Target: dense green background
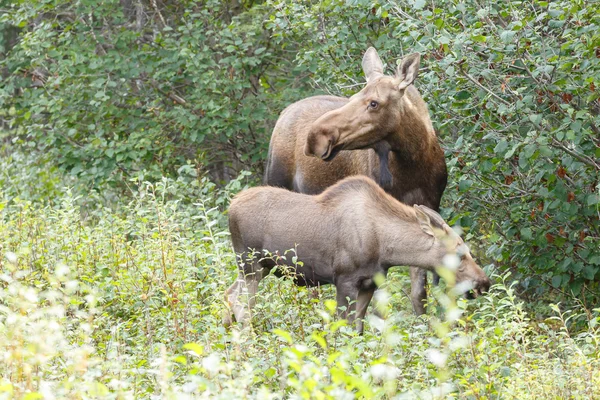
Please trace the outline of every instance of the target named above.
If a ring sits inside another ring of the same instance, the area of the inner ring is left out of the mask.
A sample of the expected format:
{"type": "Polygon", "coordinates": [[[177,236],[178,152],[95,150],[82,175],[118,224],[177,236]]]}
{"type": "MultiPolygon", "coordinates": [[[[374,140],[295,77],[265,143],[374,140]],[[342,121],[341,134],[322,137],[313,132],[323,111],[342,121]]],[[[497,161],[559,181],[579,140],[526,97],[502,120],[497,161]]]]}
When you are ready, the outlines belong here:
{"type": "MultiPolygon", "coordinates": [[[[0,116],[5,157],[12,157],[9,144],[37,157],[34,165],[50,187],[54,174],[66,174],[78,191],[93,189],[110,200],[143,179],[153,181],[164,175],[207,175],[217,182],[229,180],[246,168],[260,178],[272,127],[280,111],[291,102],[316,93],[352,94],[364,83],[359,62],[366,47],[375,45],[390,71],[401,56],[417,50],[422,53],[422,68],[417,84],[429,107],[446,154],[450,172],[449,185],[443,200],[443,214],[463,226],[481,261],[519,278],[521,295],[533,299],[552,289],[564,299],[596,303],[600,298],[600,226],[599,222],[600,124],[600,4],[595,1],[513,1],[499,2],[410,0],[389,2],[357,1],[187,1],[133,0],[91,1],[34,0],[0,2],[0,116]]],[[[47,201],[51,187],[26,188],[9,195],[47,201]]],[[[0,189],[15,177],[5,171],[0,174],[0,189]]]]}

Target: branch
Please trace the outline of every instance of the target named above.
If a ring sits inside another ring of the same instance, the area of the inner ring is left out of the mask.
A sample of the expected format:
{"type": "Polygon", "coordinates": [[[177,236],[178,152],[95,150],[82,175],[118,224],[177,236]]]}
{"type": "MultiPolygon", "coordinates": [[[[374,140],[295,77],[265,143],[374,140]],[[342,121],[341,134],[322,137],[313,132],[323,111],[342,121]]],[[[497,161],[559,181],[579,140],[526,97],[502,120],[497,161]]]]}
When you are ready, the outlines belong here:
{"type": "Polygon", "coordinates": [[[511,104],[494,93],[489,89],[482,85],[475,79],[465,71],[460,63],[457,63],[460,73],[481,89],[485,91],[489,94],[494,98],[507,106],[510,106],[511,104]]]}
{"type": "Polygon", "coordinates": [[[157,5],[156,0],[151,0],[152,7],[153,7],[155,11],[158,15],[163,25],[164,28],[165,26],[166,28],[167,24],[157,5]]]}
{"type": "Polygon", "coordinates": [[[88,24],[83,15],[80,19],[83,23],[85,25],[89,28],[92,36],[97,45],[104,55],[107,55],[107,53],[103,46],[98,39],[91,24],[92,22],[92,15],[90,12],[89,16],[90,20],[90,23],[88,24]]]}
{"type": "Polygon", "coordinates": [[[150,83],[156,90],[166,97],[183,106],[187,106],[189,104],[186,100],[179,96],[169,92],[167,92],[161,89],[158,84],[155,80],[151,80],[150,83]]]}
{"type": "Polygon", "coordinates": [[[600,171],[600,165],[593,159],[587,156],[582,155],[575,152],[566,147],[566,146],[556,139],[552,137],[552,141],[550,144],[552,147],[560,149],[577,159],[583,163],[595,169],[600,171]]]}

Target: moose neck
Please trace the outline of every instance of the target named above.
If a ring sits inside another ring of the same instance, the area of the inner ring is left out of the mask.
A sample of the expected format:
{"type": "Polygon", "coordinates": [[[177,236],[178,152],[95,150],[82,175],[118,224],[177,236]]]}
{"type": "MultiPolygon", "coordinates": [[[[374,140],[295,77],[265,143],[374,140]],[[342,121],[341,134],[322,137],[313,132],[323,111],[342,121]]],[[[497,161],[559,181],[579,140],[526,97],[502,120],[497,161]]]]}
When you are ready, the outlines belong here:
{"type": "Polygon", "coordinates": [[[391,150],[399,160],[404,160],[408,162],[412,162],[426,159],[435,155],[436,151],[439,146],[429,115],[427,107],[414,88],[411,87],[403,97],[399,105],[401,115],[399,116],[402,123],[397,126],[395,131],[390,133],[386,139],[390,146],[391,150]]]}
{"type": "Polygon", "coordinates": [[[417,221],[408,221],[396,218],[382,218],[379,225],[380,229],[379,242],[381,245],[381,264],[386,268],[394,266],[414,266],[434,271],[435,267],[440,264],[446,252],[445,248],[440,241],[423,232],[417,221]]]}

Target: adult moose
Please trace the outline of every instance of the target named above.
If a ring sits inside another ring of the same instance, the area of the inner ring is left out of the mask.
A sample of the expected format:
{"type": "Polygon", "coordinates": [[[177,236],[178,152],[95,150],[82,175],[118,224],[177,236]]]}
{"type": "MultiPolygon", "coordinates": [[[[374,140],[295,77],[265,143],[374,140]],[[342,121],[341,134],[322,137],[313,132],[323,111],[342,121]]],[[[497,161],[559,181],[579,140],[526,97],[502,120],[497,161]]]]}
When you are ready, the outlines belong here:
{"type": "MultiPolygon", "coordinates": [[[[490,280],[472,258],[467,247],[459,236],[449,227],[438,213],[424,206],[409,207],[386,193],[372,179],[362,176],[347,177],[318,195],[305,195],[278,188],[263,186],[246,190],[235,197],[229,209],[229,227],[235,252],[238,256],[239,276],[226,293],[226,299],[238,322],[248,324],[259,283],[274,267],[280,276],[285,265],[294,267],[293,273],[297,284],[309,286],[335,284],[336,288],[338,307],[345,307],[345,311],[339,314],[351,322],[356,319],[357,329],[362,332],[362,320],[376,288],[375,279],[377,274],[386,275],[389,268],[398,265],[412,265],[432,272],[448,254],[460,255],[460,263],[456,269],[456,283],[462,283],[476,295],[489,290],[490,280]],[[292,257],[263,256],[262,249],[281,255],[293,247],[304,264],[294,265],[292,257]],[[248,290],[248,304],[239,297],[248,290]]],[[[223,318],[226,325],[232,323],[229,313],[223,318]]]]}
{"type": "MultiPolygon", "coordinates": [[[[404,203],[423,205],[437,211],[447,182],[447,173],[445,159],[432,125],[427,107],[416,88],[412,85],[417,76],[420,63],[420,56],[417,52],[404,58],[394,77],[385,75],[383,65],[375,49],[371,47],[366,52],[361,63],[367,80],[366,87],[350,98],[327,96],[316,96],[305,99],[288,106],[279,117],[272,135],[264,180],[267,185],[278,186],[306,194],[318,194],[345,177],[362,174],[373,178],[392,196],[404,203]]],[[[424,301],[426,297],[426,271],[411,267],[411,299],[415,312],[419,315],[424,313],[424,301]]]]}

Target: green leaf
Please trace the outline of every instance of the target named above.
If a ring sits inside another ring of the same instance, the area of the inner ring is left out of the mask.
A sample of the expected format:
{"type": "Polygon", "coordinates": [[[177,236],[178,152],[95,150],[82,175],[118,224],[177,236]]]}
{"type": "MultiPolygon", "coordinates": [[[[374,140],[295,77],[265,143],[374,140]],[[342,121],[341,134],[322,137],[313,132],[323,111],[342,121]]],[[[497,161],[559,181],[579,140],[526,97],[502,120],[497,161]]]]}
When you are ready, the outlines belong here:
{"type": "Polygon", "coordinates": [[[320,347],[324,349],[327,348],[327,344],[324,338],[316,332],[314,332],[311,334],[311,338],[316,341],[318,345],[319,344],[320,347]]]}
{"type": "Polygon", "coordinates": [[[181,356],[178,356],[174,357],[173,361],[183,365],[187,365],[187,360],[185,356],[179,355],[181,356]]]}
{"type": "Polygon", "coordinates": [[[268,378],[271,378],[276,375],[277,371],[275,368],[271,367],[265,372],[265,376],[268,378]]]}
{"type": "Polygon", "coordinates": [[[506,140],[502,140],[495,146],[494,151],[494,153],[499,154],[499,155],[504,153],[508,147],[508,143],[506,140]]]}
{"type": "Polygon", "coordinates": [[[459,190],[460,192],[464,192],[468,190],[472,185],[473,181],[468,179],[464,179],[459,182],[459,190]]]}
{"type": "Polygon", "coordinates": [[[573,132],[578,133],[580,132],[582,127],[582,123],[579,121],[575,121],[570,125],[573,132]]]}
{"type": "Polygon", "coordinates": [[[568,257],[558,266],[558,269],[563,272],[567,271],[567,270],[569,266],[572,262],[573,261],[572,258],[568,257]]]}
{"type": "Polygon", "coordinates": [[[505,43],[511,43],[513,40],[516,32],[509,30],[505,30],[501,32],[500,35],[501,40],[505,43]]]}
{"type": "Polygon", "coordinates": [[[530,114],[529,117],[528,117],[531,122],[537,126],[538,125],[539,125],[542,119],[542,115],[540,114],[530,114]]]}
{"type": "Polygon", "coordinates": [[[183,345],[183,349],[187,350],[191,350],[193,352],[197,355],[200,356],[204,353],[204,349],[202,345],[195,343],[188,343],[183,345]]]}
{"type": "Polygon", "coordinates": [[[588,280],[593,280],[595,276],[598,271],[598,268],[591,265],[586,265],[588,266],[585,266],[582,272],[584,278],[588,280]]]}
{"type": "Polygon", "coordinates": [[[414,9],[419,10],[423,9],[426,3],[426,1],[424,0],[413,0],[413,7],[414,9]]]}
{"type": "Polygon", "coordinates": [[[272,330],[273,333],[278,336],[289,344],[292,344],[293,342],[292,336],[286,331],[277,328],[272,330]]]}
{"type": "Polygon", "coordinates": [[[532,238],[532,232],[531,228],[527,227],[526,228],[522,228],[520,231],[521,234],[521,238],[525,240],[531,240],[532,238]]]}
{"type": "Polygon", "coordinates": [[[561,286],[562,280],[562,276],[560,275],[556,275],[552,277],[552,285],[557,288],[558,288],[561,286]]]}
{"type": "Polygon", "coordinates": [[[469,91],[465,90],[460,90],[454,97],[455,99],[460,100],[465,100],[471,97],[471,93],[469,91]]]}

